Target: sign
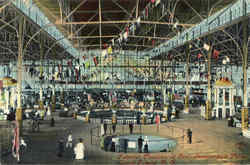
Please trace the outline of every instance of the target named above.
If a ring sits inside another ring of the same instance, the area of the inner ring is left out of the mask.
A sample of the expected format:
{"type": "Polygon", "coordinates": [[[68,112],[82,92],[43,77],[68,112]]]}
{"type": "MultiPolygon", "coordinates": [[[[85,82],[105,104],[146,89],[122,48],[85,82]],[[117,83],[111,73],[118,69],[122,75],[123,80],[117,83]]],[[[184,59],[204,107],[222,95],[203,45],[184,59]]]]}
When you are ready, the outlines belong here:
{"type": "Polygon", "coordinates": [[[128,141],[128,148],[136,148],[136,142],[132,141],[128,141]]]}

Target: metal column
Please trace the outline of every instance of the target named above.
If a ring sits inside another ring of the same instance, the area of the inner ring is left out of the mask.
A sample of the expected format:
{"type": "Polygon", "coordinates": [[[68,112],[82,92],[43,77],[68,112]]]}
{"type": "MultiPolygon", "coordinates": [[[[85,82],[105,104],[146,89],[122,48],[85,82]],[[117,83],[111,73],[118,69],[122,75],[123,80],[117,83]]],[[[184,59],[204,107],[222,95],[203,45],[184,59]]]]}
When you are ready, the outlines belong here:
{"type": "Polygon", "coordinates": [[[190,44],[186,45],[185,51],[186,57],[186,88],[185,103],[185,107],[184,111],[185,113],[189,113],[189,103],[190,87],[190,77],[189,72],[190,56],[190,45],[188,45],[190,44]]]}
{"type": "Polygon", "coordinates": [[[243,52],[242,61],[243,79],[243,109],[241,110],[242,116],[242,131],[248,129],[248,117],[247,100],[247,66],[248,48],[248,19],[246,19],[242,21],[243,27],[243,39],[242,54],[243,52]]]}
{"type": "Polygon", "coordinates": [[[207,60],[208,74],[207,72],[208,76],[208,82],[207,97],[206,105],[205,118],[206,120],[210,120],[212,116],[211,100],[211,60],[212,50],[211,41],[209,44],[209,48],[208,53],[207,60]]]}
{"type": "Polygon", "coordinates": [[[24,32],[26,24],[26,21],[24,17],[21,17],[19,21],[19,25],[18,40],[18,65],[17,63],[18,68],[17,85],[17,103],[16,118],[16,122],[19,133],[16,134],[18,135],[22,135],[22,103],[21,99],[22,91],[22,65],[23,55],[24,37],[24,32]]]}

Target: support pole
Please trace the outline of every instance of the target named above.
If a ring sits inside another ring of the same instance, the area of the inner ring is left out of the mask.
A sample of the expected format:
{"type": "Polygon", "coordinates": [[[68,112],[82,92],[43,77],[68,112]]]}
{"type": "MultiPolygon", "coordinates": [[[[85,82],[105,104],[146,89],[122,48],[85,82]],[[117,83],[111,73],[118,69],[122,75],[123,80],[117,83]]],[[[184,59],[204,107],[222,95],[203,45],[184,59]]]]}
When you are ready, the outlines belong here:
{"type": "Polygon", "coordinates": [[[206,107],[205,118],[206,120],[210,120],[212,116],[211,101],[211,60],[212,50],[212,46],[210,42],[209,45],[210,46],[208,52],[207,60],[208,74],[207,72],[208,76],[208,83],[207,96],[206,107]]]}
{"type": "Polygon", "coordinates": [[[53,86],[52,93],[52,112],[55,112],[56,101],[55,90],[55,86],[53,86]]]}
{"type": "Polygon", "coordinates": [[[63,110],[64,108],[64,94],[63,87],[61,87],[60,96],[61,109],[63,110]]]}
{"type": "Polygon", "coordinates": [[[102,19],[101,6],[101,0],[99,0],[99,23],[100,21],[99,28],[99,36],[100,48],[100,52],[101,54],[102,46],[102,24],[101,26],[102,19]]]}
{"type": "MultiPolygon", "coordinates": [[[[40,61],[41,59],[40,68],[40,77],[42,80],[43,74],[43,65],[44,49],[44,40],[41,34],[40,39],[40,61]]],[[[44,110],[43,98],[43,94],[42,83],[40,83],[41,87],[40,85],[40,92],[39,107],[40,109],[44,110]]]]}
{"type": "Polygon", "coordinates": [[[242,131],[248,129],[248,117],[247,100],[247,64],[248,58],[247,60],[248,52],[248,19],[244,19],[242,23],[243,27],[243,45],[242,49],[243,55],[242,59],[243,61],[242,65],[243,75],[243,109],[241,110],[242,116],[242,131]]]}
{"type": "MultiPolygon", "coordinates": [[[[24,42],[23,44],[24,38],[24,32],[26,24],[26,21],[24,17],[21,17],[19,21],[19,25],[18,42],[18,65],[17,63],[18,68],[17,85],[17,104],[16,117],[17,131],[18,131],[17,135],[21,136],[22,134],[22,103],[21,99],[22,91],[22,68],[23,52],[23,48],[24,42]]],[[[19,140],[19,137],[18,138],[19,140]]]]}
{"type": "Polygon", "coordinates": [[[189,112],[189,103],[190,87],[189,88],[190,84],[189,86],[190,78],[189,72],[190,56],[190,45],[188,45],[190,44],[186,45],[185,51],[186,55],[186,89],[185,102],[185,106],[184,113],[188,114],[189,112]]]}

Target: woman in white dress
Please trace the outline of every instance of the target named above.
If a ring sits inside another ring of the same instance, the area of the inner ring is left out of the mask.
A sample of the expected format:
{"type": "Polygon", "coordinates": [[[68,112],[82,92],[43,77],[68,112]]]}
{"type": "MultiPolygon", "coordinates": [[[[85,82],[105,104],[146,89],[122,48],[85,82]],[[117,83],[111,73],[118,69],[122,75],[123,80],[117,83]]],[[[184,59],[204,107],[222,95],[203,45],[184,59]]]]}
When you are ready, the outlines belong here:
{"type": "Polygon", "coordinates": [[[79,144],[78,142],[77,145],[74,147],[75,159],[79,160],[80,159],[84,159],[85,157],[84,153],[85,149],[85,147],[83,143],[82,138],[80,138],[79,140],[79,144]]]}

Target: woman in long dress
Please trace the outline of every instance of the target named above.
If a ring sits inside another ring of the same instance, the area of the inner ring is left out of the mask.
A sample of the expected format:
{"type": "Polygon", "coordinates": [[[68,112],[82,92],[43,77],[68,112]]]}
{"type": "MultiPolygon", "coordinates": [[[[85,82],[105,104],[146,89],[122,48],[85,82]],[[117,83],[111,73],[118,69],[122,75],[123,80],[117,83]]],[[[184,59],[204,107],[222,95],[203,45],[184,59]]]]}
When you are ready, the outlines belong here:
{"type": "Polygon", "coordinates": [[[80,159],[84,159],[85,155],[84,154],[85,149],[82,139],[80,137],[79,142],[79,144],[78,142],[74,149],[75,157],[75,159],[79,160],[80,159]]]}

